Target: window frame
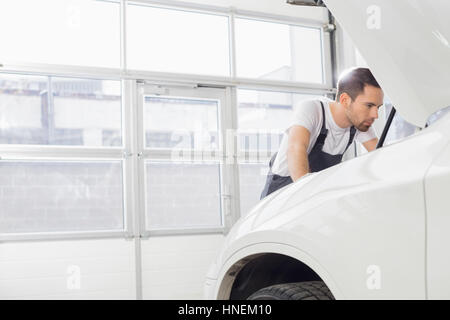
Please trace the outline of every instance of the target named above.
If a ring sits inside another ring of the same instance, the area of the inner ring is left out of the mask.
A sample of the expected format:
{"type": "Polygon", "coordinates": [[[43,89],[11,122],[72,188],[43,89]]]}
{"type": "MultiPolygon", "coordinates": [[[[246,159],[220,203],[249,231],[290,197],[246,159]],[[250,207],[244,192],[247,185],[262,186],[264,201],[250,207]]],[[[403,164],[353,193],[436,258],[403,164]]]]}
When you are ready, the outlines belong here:
{"type": "MultiPolygon", "coordinates": [[[[120,80],[122,97],[122,147],[29,146],[21,145],[0,145],[0,159],[23,158],[78,159],[121,159],[123,163],[124,220],[126,229],[122,231],[106,232],[101,231],[28,234],[18,234],[14,236],[0,237],[0,241],[103,238],[121,238],[134,239],[156,235],[179,234],[220,233],[226,234],[233,224],[240,217],[239,160],[236,134],[232,145],[224,147],[218,155],[222,161],[227,160],[223,166],[221,180],[229,181],[221,197],[223,206],[232,213],[228,215],[223,213],[224,224],[223,228],[203,230],[169,230],[148,232],[143,227],[145,209],[142,205],[142,175],[141,169],[145,157],[156,154],[143,149],[135,126],[139,118],[137,105],[141,87],[145,84],[152,84],[173,86],[218,88],[224,90],[226,99],[221,131],[229,129],[238,132],[237,115],[238,109],[236,92],[238,88],[254,90],[267,90],[302,94],[333,95],[336,91],[332,82],[331,35],[324,25],[329,21],[311,20],[286,16],[193,3],[185,3],[174,0],[117,0],[120,4],[120,68],[112,68],[47,64],[25,63],[18,64],[0,60],[0,73],[14,73],[28,75],[39,75],[83,78],[105,80],[120,80]],[[228,16],[229,22],[229,36],[230,76],[214,76],[191,74],[157,72],[141,70],[130,70],[126,65],[127,47],[126,27],[128,2],[140,3],[165,8],[228,16]],[[273,80],[236,78],[235,38],[234,21],[235,17],[307,27],[320,28],[322,36],[323,84],[273,80]]],[[[258,162],[269,161],[270,155],[258,158],[258,162]]],[[[157,156],[165,156],[162,152],[157,156]]]]}
{"type": "MultiPolygon", "coordinates": [[[[189,8],[189,6],[181,6],[159,3],[160,2],[149,1],[132,0],[128,1],[123,1],[126,2],[125,8],[128,4],[131,5],[137,5],[151,8],[182,12],[197,14],[201,14],[205,15],[214,16],[226,18],[228,26],[228,33],[230,32],[231,17],[226,11],[216,10],[208,10],[196,8],[189,8]]],[[[227,44],[228,44],[228,68],[227,66],[228,75],[212,75],[212,77],[224,78],[228,78],[232,76],[231,57],[232,52],[230,40],[230,34],[228,34],[227,44]]],[[[175,72],[141,69],[129,69],[131,70],[148,72],[160,74],[180,74],[175,72]]],[[[128,50],[129,49],[127,46],[129,40],[125,41],[126,45],[124,47],[124,55],[126,59],[128,50]]],[[[123,32],[124,37],[127,37],[127,25],[124,23],[123,32]]],[[[125,60],[123,64],[128,65],[128,61],[125,60]]],[[[198,73],[200,74],[194,74],[201,76],[206,74],[198,73]]],[[[126,17],[126,21],[129,19],[126,17]]],[[[184,74],[190,74],[189,72],[184,74]]]]}
{"type": "MultiPolygon", "coordinates": [[[[254,80],[263,82],[267,81],[271,82],[273,81],[278,82],[295,83],[299,85],[313,86],[315,85],[319,86],[323,85],[328,86],[332,82],[331,74],[331,56],[326,54],[331,53],[330,44],[329,33],[325,32],[323,26],[307,24],[296,21],[290,21],[282,20],[271,17],[261,18],[263,17],[257,17],[250,15],[233,15],[233,42],[235,42],[235,19],[249,20],[268,23],[278,24],[295,27],[314,29],[320,32],[320,36],[322,73],[322,83],[281,80],[268,80],[245,77],[238,77],[236,67],[236,57],[233,61],[232,76],[243,81],[250,81],[254,80]],[[328,39],[326,38],[328,33],[328,39]]],[[[235,58],[236,53],[235,50],[233,53],[235,58]]],[[[233,49],[236,48],[234,44],[233,49]]]]}
{"type": "Polygon", "coordinates": [[[125,28],[125,15],[126,13],[124,3],[125,3],[131,0],[98,0],[96,1],[104,2],[117,3],[119,6],[119,48],[116,48],[120,51],[119,58],[119,67],[110,67],[106,66],[100,67],[90,65],[90,66],[75,64],[57,64],[33,62],[29,63],[24,61],[20,61],[7,59],[0,60],[0,73],[4,70],[9,73],[12,73],[16,71],[23,72],[40,72],[38,73],[53,72],[55,76],[59,72],[63,72],[63,74],[70,76],[79,74],[81,77],[88,74],[93,75],[98,77],[101,74],[107,76],[108,72],[110,76],[116,78],[120,76],[116,71],[124,68],[123,60],[124,52],[122,49],[125,43],[125,37],[121,30],[125,28]],[[90,70],[103,70],[103,73],[94,73],[88,71],[90,70]],[[65,72],[72,69],[71,73],[65,72]],[[89,72],[87,73],[83,69],[89,72]]]}
{"type": "Polygon", "coordinates": [[[330,33],[324,26],[327,21],[310,20],[302,18],[297,19],[289,16],[284,16],[267,14],[245,10],[239,10],[232,8],[223,8],[209,5],[181,3],[177,1],[139,0],[130,1],[126,0],[120,0],[120,38],[121,64],[120,68],[112,68],[64,65],[33,63],[19,63],[4,61],[0,61],[0,72],[36,72],[40,73],[50,72],[55,75],[62,75],[86,77],[92,76],[96,77],[100,76],[105,79],[109,77],[134,80],[147,80],[192,81],[203,83],[213,83],[228,86],[234,86],[242,84],[272,87],[312,90],[330,93],[335,93],[332,82],[332,67],[330,33]],[[224,16],[228,16],[229,26],[230,76],[216,76],[137,70],[127,68],[127,38],[126,27],[128,2],[143,4],[161,8],[224,16]],[[291,81],[242,78],[236,77],[235,30],[234,26],[236,17],[244,19],[249,19],[295,26],[317,28],[321,30],[323,71],[324,84],[291,81]]]}
{"type": "MultiPolygon", "coordinates": [[[[113,80],[120,81],[121,87],[120,91],[121,97],[121,123],[122,147],[106,147],[51,145],[0,144],[0,164],[2,160],[15,161],[27,161],[31,160],[50,161],[77,161],[81,162],[98,161],[120,161],[122,165],[122,176],[123,214],[124,228],[121,230],[103,230],[75,231],[65,231],[14,233],[0,233],[0,241],[12,241],[52,239],[102,238],[109,237],[131,237],[132,233],[132,222],[130,202],[130,184],[127,180],[129,176],[127,173],[129,165],[128,156],[126,152],[129,143],[126,142],[125,137],[128,136],[129,125],[126,126],[126,120],[127,114],[124,99],[125,89],[123,83],[120,79],[102,79],[98,77],[81,78],[70,76],[78,79],[101,80],[113,80]]],[[[55,76],[52,74],[40,73],[37,75],[50,77],[55,76]]],[[[15,72],[26,77],[28,74],[15,72]]]]}
{"type": "Polygon", "coordinates": [[[15,155],[9,154],[1,157],[0,161],[17,162],[39,162],[50,163],[55,162],[59,163],[64,162],[86,163],[105,162],[113,161],[121,164],[122,169],[121,173],[122,177],[122,192],[123,208],[122,215],[124,227],[122,230],[114,229],[106,229],[100,230],[96,229],[81,231],[60,231],[38,232],[16,232],[0,233],[0,241],[19,240],[38,240],[43,238],[48,239],[75,239],[82,236],[90,238],[105,237],[126,236],[129,228],[129,221],[127,214],[126,206],[128,201],[125,197],[125,193],[123,187],[125,179],[125,162],[123,158],[111,155],[104,157],[98,157],[98,155],[93,155],[86,157],[78,157],[78,158],[60,154],[57,156],[51,154],[43,155],[45,154],[16,153],[15,155]]]}
{"type": "Polygon", "coordinates": [[[225,138],[225,133],[229,125],[230,110],[229,93],[226,88],[211,87],[201,87],[185,85],[160,85],[156,87],[151,83],[138,83],[137,117],[135,125],[139,158],[138,169],[139,182],[138,183],[140,212],[139,227],[141,239],[157,235],[200,234],[225,233],[236,219],[233,214],[230,206],[235,205],[230,201],[233,197],[229,194],[233,188],[229,185],[236,183],[230,177],[232,170],[227,163],[227,154],[233,151],[227,149],[225,138]],[[199,164],[204,163],[208,164],[213,163],[219,165],[219,196],[220,200],[219,207],[222,226],[210,227],[193,227],[148,229],[146,211],[146,161],[165,162],[169,163],[180,162],[199,164]],[[186,152],[188,156],[182,156],[175,161],[171,161],[171,148],[148,148],[145,144],[144,109],[144,100],[146,96],[158,96],[170,98],[218,100],[217,113],[217,129],[219,140],[219,146],[217,150],[206,150],[206,159],[204,152],[190,149],[175,149],[181,152],[186,152]],[[155,90],[166,92],[162,94],[155,94],[155,90]]]}

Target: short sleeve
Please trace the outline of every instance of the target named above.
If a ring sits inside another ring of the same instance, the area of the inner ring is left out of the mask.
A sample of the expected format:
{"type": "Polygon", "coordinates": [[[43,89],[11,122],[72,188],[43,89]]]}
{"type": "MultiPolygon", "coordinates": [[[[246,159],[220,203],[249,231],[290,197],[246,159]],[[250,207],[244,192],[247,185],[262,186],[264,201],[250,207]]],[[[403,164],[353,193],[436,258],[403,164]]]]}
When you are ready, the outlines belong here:
{"type": "Polygon", "coordinates": [[[317,128],[320,120],[320,114],[317,105],[316,101],[312,100],[306,100],[298,102],[294,109],[294,116],[291,122],[290,128],[293,125],[298,125],[302,126],[307,129],[310,133],[314,132],[314,129],[317,128]]]}
{"type": "Polygon", "coordinates": [[[356,138],[357,141],[361,143],[364,143],[378,137],[377,136],[376,133],[373,127],[371,127],[373,126],[369,127],[368,131],[364,132],[358,131],[358,133],[355,138],[356,138]]]}

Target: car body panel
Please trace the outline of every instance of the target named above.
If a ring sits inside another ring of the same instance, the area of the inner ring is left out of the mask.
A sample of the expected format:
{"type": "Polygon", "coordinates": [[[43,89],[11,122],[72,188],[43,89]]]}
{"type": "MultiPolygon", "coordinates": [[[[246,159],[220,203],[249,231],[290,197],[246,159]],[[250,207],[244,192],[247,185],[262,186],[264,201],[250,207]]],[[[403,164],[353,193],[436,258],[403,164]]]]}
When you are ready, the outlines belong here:
{"type": "Polygon", "coordinates": [[[257,244],[281,244],[292,247],[308,256],[315,264],[310,268],[320,268],[335,285],[334,291],[343,299],[426,299],[425,239],[426,232],[426,217],[424,195],[424,177],[433,162],[450,140],[445,128],[450,126],[450,114],[441,122],[398,142],[299,180],[261,202],[246,216],[240,219],[232,229],[226,239],[223,250],[217,262],[216,278],[219,286],[233,256],[242,249],[257,244]],[[374,270],[379,274],[379,287],[370,285],[374,270]]]}
{"type": "MultiPolygon", "coordinates": [[[[447,247],[450,242],[450,198],[449,194],[450,178],[450,144],[448,144],[433,163],[428,172],[425,180],[427,219],[427,279],[428,295],[429,299],[450,299],[450,252],[447,247]]],[[[450,135],[450,126],[448,126],[448,135],[450,135]]]]}
{"type": "MultiPolygon", "coordinates": [[[[295,247],[281,243],[261,242],[263,243],[255,243],[241,248],[235,252],[229,257],[221,268],[216,270],[219,280],[212,278],[208,278],[207,282],[209,285],[205,294],[208,298],[227,299],[227,293],[229,293],[231,283],[225,280],[228,272],[232,269],[233,266],[241,262],[242,260],[259,254],[272,253],[282,254],[301,261],[316,272],[327,284],[334,297],[337,299],[345,299],[344,294],[339,289],[331,275],[315,260],[309,255],[295,247]]],[[[273,240],[278,236],[272,236],[273,240]]],[[[286,239],[284,235],[282,239],[286,239]]]]}
{"type": "Polygon", "coordinates": [[[325,4],[342,27],[349,35],[361,53],[379,83],[403,118],[409,122],[418,126],[423,127],[428,116],[434,112],[450,105],[450,91],[448,87],[450,83],[450,1],[442,0],[324,0],[325,4]]]}

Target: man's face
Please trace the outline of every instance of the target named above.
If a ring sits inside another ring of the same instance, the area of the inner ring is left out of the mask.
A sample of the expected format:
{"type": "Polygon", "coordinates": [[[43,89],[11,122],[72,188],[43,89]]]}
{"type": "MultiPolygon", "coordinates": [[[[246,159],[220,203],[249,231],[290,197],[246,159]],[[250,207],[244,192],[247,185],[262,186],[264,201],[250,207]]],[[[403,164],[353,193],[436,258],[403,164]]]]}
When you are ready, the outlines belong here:
{"type": "Polygon", "coordinates": [[[358,95],[353,102],[349,96],[346,105],[346,113],[348,118],[352,124],[356,128],[360,131],[366,132],[378,117],[378,110],[383,103],[384,96],[383,91],[379,88],[370,85],[366,85],[363,92],[358,95]]]}

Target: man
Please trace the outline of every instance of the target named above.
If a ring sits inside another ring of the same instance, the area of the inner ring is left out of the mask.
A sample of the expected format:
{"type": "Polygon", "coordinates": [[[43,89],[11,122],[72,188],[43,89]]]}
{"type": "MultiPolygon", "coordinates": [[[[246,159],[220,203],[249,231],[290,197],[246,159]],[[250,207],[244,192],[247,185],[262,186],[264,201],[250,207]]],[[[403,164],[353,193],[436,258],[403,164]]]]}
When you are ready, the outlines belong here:
{"type": "Polygon", "coordinates": [[[310,100],[302,101],[296,109],[293,123],[285,132],[278,152],[273,156],[270,162],[270,168],[264,189],[261,195],[261,199],[273,192],[297,180],[308,173],[320,171],[341,162],[343,155],[354,139],[363,144],[369,152],[375,149],[378,141],[375,131],[371,126],[378,117],[378,109],[383,105],[384,93],[368,68],[355,68],[344,74],[338,81],[336,101],[325,98],[318,100],[310,100]]]}

